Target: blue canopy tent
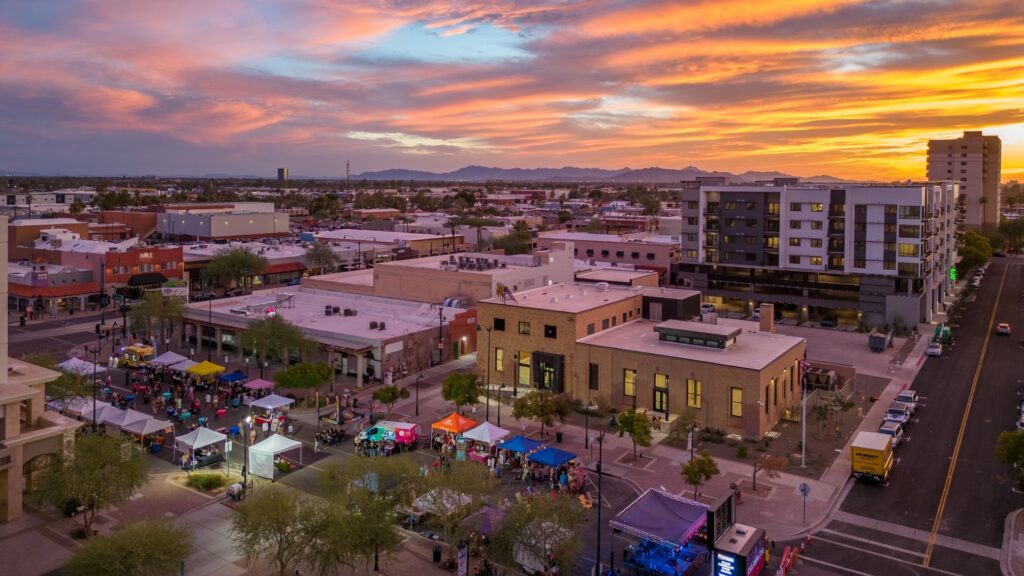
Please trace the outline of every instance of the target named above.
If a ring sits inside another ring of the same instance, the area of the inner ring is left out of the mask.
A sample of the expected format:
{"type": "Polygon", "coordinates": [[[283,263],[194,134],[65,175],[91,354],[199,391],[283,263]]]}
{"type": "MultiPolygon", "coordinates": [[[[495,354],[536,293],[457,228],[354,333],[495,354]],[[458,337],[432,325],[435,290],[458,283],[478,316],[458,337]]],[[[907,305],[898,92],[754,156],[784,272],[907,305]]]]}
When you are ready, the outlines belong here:
{"type": "Polygon", "coordinates": [[[237,371],[227,374],[223,374],[218,377],[219,382],[232,383],[241,381],[247,379],[247,376],[243,373],[239,371],[237,371]]]}
{"type": "Polygon", "coordinates": [[[549,447],[536,452],[528,456],[529,461],[545,466],[552,467],[557,467],[577,458],[575,454],[552,447],[549,447]]]}
{"type": "Polygon", "coordinates": [[[521,435],[515,437],[499,443],[497,448],[523,454],[528,454],[541,448],[545,445],[541,442],[527,438],[521,435]]]}

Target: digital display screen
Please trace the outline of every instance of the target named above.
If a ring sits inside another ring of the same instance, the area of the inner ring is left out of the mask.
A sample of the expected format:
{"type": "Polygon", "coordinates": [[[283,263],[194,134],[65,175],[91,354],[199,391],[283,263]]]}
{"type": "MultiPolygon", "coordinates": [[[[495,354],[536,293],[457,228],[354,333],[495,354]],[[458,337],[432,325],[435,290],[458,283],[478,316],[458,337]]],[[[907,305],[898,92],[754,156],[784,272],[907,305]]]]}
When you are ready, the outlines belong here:
{"type": "Polygon", "coordinates": [[[730,554],[721,552],[715,552],[714,569],[714,576],[738,576],[739,572],[738,561],[736,557],[730,554]]]}

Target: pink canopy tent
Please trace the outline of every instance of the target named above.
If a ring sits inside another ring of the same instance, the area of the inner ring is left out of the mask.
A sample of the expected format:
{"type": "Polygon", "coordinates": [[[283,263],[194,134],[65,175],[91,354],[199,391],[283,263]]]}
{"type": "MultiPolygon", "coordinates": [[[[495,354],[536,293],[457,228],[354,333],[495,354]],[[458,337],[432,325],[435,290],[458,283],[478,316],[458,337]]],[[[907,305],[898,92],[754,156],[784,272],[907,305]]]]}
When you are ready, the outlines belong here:
{"type": "Polygon", "coordinates": [[[257,379],[247,382],[243,387],[250,390],[262,390],[273,389],[275,385],[273,382],[262,379],[257,379]]]}

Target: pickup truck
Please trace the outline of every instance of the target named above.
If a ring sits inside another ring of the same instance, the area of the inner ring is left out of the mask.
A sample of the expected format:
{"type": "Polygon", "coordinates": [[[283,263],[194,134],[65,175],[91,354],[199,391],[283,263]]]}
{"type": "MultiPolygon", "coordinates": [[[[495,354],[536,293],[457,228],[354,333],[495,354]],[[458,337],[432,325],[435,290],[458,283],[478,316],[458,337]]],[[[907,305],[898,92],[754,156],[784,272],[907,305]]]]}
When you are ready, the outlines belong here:
{"type": "Polygon", "coordinates": [[[909,423],[911,417],[912,411],[909,405],[903,402],[895,401],[887,407],[884,417],[884,421],[889,421],[896,422],[905,426],[909,423]]]}
{"type": "Polygon", "coordinates": [[[893,444],[891,436],[876,432],[860,431],[851,444],[851,471],[854,477],[858,479],[886,484],[894,463],[893,444]]]}
{"type": "Polygon", "coordinates": [[[904,403],[909,406],[911,415],[914,414],[919,403],[919,396],[914,390],[906,389],[899,392],[896,397],[896,401],[904,403]]]}

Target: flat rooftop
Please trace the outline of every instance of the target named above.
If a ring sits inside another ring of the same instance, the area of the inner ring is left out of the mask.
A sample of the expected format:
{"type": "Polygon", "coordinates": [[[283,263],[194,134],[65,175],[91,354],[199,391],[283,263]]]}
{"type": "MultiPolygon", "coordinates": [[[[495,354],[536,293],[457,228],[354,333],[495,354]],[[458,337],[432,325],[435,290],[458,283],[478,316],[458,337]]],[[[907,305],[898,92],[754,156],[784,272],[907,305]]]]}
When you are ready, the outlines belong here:
{"type": "Polygon", "coordinates": [[[665,323],[646,320],[637,320],[579,339],[578,343],[607,348],[619,349],[752,370],[761,370],[805,340],[797,337],[758,331],[758,324],[754,322],[720,319],[718,326],[701,324],[704,330],[742,330],[731,347],[724,349],[713,348],[661,341],[654,329],[656,325],[665,323]]]}
{"type": "Polygon", "coordinates": [[[260,242],[231,242],[226,244],[208,243],[187,244],[182,246],[183,256],[186,261],[199,261],[211,259],[221,252],[233,248],[246,248],[252,252],[263,256],[269,260],[274,260],[284,258],[305,258],[306,247],[300,244],[286,244],[270,245],[260,242]]]}
{"type": "Polygon", "coordinates": [[[503,302],[498,296],[481,301],[487,303],[498,303],[526,308],[562,311],[572,313],[579,313],[609,304],[634,298],[639,296],[641,292],[631,289],[609,287],[603,290],[595,286],[589,285],[560,283],[515,293],[515,302],[510,299],[503,302]]]}
{"type": "Polygon", "coordinates": [[[34,219],[24,219],[14,220],[8,223],[11,226],[34,226],[47,225],[51,227],[57,227],[64,225],[82,224],[84,222],[70,218],[60,218],[42,219],[36,218],[34,219]]]}
{"type": "MultiPolygon", "coordinates": [[[[188,304],[187,317],[203,322],[212,309],[214,323],[242,328],[252,321],[263,318],[268,308],[273,308],[276,314],[289,321],[312,338],[325,344],[360,346],[372,342],[400,337],[427,329],[438,330],[439,314],[437,305],[403,300],[340,292],[318,290],[302,286],[292,286],[260,291],[249,295],[188,304]],[[325,306],[339,307],[341,313],[329,316],[325,314],[325,306]],[[385,329],[370,328],[370,322],[384,322],[385,329]],[[345,308],[357,311],[355,316],[343,316],[345,308]]],[[[441,311],[446,323],[464,310],[445,306],[441,311]]]]}
{"type": "Polygon", "coordinates": [[[627,283],[639,278],[651,276],[658,276],[658,272],[646,270],[625,269],[608,267],[595,269],[584,272],[580,272],[575,275],[576,281],[596,282],[627,283]]]}
{"type": "Polygon", "coordinates": [[[343,240],[369,242],[384,244],[391,244],[402,241],[416,241],[440,239],[444,237],[438,235],[415,233],[357,229],[340,229],[314,233],[316,238],[329,241],[343,240]]]}

